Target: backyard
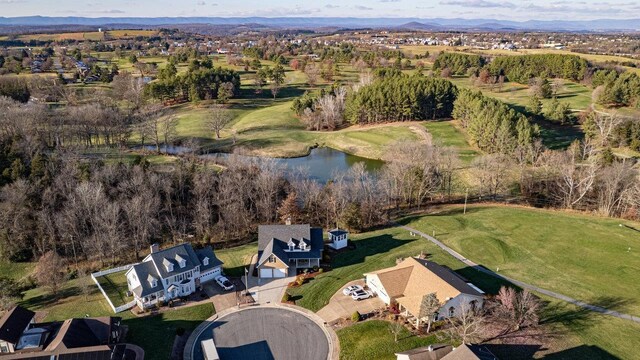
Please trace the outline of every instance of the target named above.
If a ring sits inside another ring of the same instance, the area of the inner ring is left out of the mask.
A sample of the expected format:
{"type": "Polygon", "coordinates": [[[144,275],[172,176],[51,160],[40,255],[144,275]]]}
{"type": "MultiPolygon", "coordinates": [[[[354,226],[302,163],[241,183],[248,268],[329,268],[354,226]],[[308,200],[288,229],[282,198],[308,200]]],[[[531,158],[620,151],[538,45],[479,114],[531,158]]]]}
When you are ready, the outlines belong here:
{"type": "Polygon", "coordinates": [[[134,298],[131,296],[127,296],[128,288],[127,280],[125,275],[126,271],[122,271],[102,276],[96,278],[114,306],[118,307],[130,302],[134,298]]]}

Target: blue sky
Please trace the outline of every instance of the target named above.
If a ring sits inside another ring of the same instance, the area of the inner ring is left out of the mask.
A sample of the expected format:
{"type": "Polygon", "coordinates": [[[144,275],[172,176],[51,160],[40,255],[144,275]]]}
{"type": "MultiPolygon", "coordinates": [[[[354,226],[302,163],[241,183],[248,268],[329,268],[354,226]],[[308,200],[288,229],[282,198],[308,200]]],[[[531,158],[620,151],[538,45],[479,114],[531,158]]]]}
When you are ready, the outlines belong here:
{"type": "Polygon", "coordinates": [[[515,20],[543,19],[581,20],[603,18],[616,18],[620,19],[640,17],[640,0],[458,0],[318,0],[312,1],[290,0],[269,1],[261,0],[72,0],[0,0],[0,16],[22,16],[33,15],[56,16],[116,17],[207,16],[237,17],[242,16],[262,16],[269,17],[292,16],[384,17],[459,18],[491,18],[515,20]]]}

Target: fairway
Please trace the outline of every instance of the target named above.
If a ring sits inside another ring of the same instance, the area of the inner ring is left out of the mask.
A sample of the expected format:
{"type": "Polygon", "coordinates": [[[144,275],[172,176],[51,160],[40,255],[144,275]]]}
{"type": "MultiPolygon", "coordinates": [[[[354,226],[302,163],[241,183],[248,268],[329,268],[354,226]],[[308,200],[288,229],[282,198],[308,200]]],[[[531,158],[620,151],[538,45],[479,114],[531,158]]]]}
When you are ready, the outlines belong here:
{"type": "Polygon", "coordinates": [[[598,304],[605,307],[612,307],[619,311],[640,315],[640,283],[637,276],[640,272],[640,224],[620,220],[553,211],[516,207],[476,205],[468,208],[464,215],[461,206],[448,206],[431,215],[407,218],[400,222],[430,234],[434,231],[438,239],[475,262],[513,278],[590,303],[598,304]],[[635,230],[619,224],[626,224],[635,230]]]}

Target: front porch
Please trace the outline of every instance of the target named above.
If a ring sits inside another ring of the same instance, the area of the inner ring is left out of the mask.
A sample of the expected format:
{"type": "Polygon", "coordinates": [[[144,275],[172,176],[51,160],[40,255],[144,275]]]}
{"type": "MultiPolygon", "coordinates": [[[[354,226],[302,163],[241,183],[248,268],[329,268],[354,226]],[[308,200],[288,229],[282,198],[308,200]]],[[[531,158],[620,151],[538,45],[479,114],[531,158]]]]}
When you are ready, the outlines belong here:
{"type": "Polygon", "coordinates": [[[295,259],[289,259],[289,264],[294,264],[296,268],[307,268],[320,267],[320,260],[319,258],[315,258],[303,259],[297,258],[295,259]]]}

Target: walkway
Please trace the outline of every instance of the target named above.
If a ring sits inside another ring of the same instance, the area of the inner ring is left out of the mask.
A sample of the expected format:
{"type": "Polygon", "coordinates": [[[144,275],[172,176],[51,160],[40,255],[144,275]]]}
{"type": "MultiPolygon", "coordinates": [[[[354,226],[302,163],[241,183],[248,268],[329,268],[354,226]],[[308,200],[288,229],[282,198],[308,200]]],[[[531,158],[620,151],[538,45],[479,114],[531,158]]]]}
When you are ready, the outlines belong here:
{"type": "Polygon", "coordinates": [[[558,293],[554,292],[526,283],[498,274],[490,270],[471,261],[447,246],[433,237],[429,235],[410,227],[393,222],[392,224],[418,235],[430,241],[466,265],[491,276],[507,281],[524,289],[541,293],[550,297],[561,300],[592,311],[616,317],[621,319],[630,320],[640,324],[640,317],[630,315],[611,310],[598,306],[586,303],[558,293]]]}

